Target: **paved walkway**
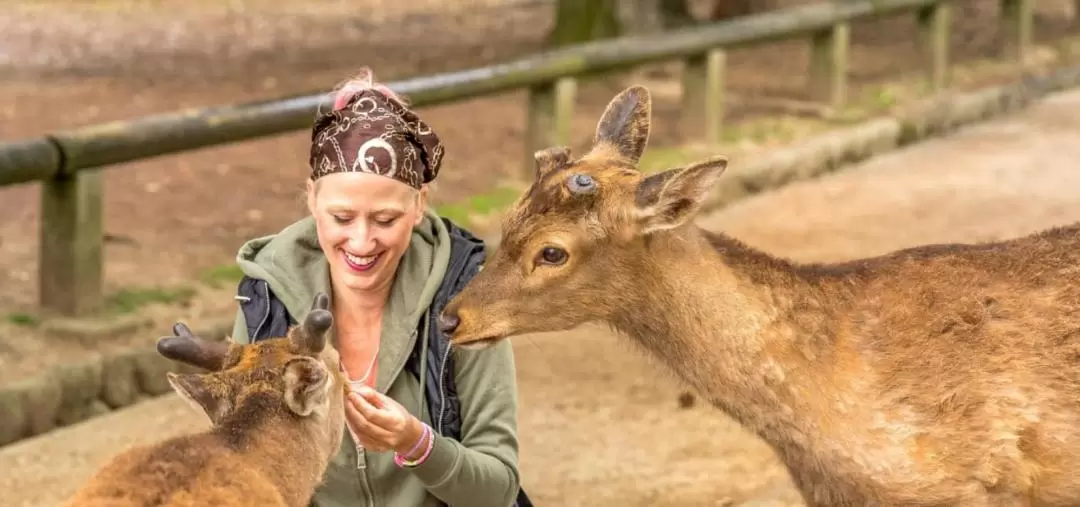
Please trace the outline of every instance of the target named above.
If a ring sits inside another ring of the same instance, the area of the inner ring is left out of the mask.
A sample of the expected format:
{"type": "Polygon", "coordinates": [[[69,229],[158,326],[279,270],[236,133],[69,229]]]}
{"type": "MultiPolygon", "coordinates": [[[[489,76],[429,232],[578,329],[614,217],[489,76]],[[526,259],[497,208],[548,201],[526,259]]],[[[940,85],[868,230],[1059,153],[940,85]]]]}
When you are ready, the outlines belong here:
{"type": "MultiPolygon", "coordinates": [[[[835,260],[875,254],[927,242],[982,240],[1009,237],[1080,219],[1080,90],[1050,97],[1029,110],[868,161],[859,167],[755,197],[701,220],[704,226],[720,229],[770,252],[803,260],[835,260]]],[[[660,369],[604,331],[588,328],[565,334],[516,338],[523,405],[521,419],[523,473],[527,486],[539,505],[577,506],[702,505],[802,505],[769,449],[712,409],[700,406],[687,410],[676,409],[677,386],[660,369]]],[[[205,427],[204,419],[172,395],[0,449],[0,502],[9,507],[57,505],[107,458],[123,447],[205,427]]]]}

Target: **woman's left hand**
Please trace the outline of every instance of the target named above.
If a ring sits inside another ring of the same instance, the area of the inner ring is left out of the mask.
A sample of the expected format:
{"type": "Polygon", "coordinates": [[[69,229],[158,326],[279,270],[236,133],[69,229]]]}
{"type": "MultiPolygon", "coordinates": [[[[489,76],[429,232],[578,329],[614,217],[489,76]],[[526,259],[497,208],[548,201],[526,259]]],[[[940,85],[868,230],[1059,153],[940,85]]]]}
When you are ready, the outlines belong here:
{"type": "Polygon", "coordinates": [[[369,387],[365,386],[349,394],[345,409],[348,421],[361,445],[365,448],[377,452],[394,451],[405,453],[414,448],[423,434],[423,429],[419,420],[396,401],[379,393],[369,387]]]}

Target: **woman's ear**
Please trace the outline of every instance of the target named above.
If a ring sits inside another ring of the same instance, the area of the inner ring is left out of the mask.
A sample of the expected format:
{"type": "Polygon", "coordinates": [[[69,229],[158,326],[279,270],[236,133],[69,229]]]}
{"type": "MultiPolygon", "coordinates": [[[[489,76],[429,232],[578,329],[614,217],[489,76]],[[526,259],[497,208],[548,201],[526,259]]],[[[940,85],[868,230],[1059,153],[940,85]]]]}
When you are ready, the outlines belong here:
{"type": "Polygon", "coordinates": [[[428,201],[428,184],[423,184],[418,191],[417,200],[417,213],[414,225],[419,225],[423,219],[424,216],[427,209],[428,201]]]}
{"type": "Polygon", "coordinates": [[[315,215],[315,194],[316,186],[313,180],[309,179],[306,182],[306,201],[308,209],[310,214],[315,215]]]}

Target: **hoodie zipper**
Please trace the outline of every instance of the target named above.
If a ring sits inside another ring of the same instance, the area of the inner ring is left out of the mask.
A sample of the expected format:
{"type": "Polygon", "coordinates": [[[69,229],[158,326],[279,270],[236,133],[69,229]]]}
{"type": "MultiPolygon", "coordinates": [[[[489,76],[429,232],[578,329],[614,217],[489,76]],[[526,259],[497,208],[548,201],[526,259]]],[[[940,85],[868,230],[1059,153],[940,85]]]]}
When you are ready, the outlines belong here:
{"type": "Polygon", "coordinates": [[[357,453],[357,465],[358,473],[361,475],[359,483],[365,500],[365,505],[374,507],[375,503],[374,496],[368,476],[366,472],[366,450],[363,448],[358,446],[356,449],[357,453]]]}
{"type": "MultiPolygon", "coordinates": [[[[375,506],[375,502],[373,489],[371,485],[370,480],[366,472],[367,467],[366,460],[366,449],[357,445],[356,449],[357,453],[357,470],[361,477],[359,481],[363,495],[367,501],[365,505],[375,506]]],[[[411,331],[411,338],[417,338],[417,330],[411,331]]],[[[354,434],[353,438],[356,438],[354,434]]]]}

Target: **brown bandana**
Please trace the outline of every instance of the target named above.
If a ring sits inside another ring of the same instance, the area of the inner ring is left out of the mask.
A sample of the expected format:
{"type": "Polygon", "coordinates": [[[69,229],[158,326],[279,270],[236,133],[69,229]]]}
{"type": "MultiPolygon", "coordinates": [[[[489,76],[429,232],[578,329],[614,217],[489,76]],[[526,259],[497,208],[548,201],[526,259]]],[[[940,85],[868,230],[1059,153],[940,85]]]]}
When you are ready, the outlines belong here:
{"type": "Polygon", "coordinates": [[[312,169],[311,180],[315,180],[330,173],[341,172],[367,172],[392,178],[416,188],[435,179],[440,168],[444,150],[442,143],[432,129],[413,112],[373,88],[356,94],[340,109],[319,115],[314,124],[309,162],[312,169]]]}

